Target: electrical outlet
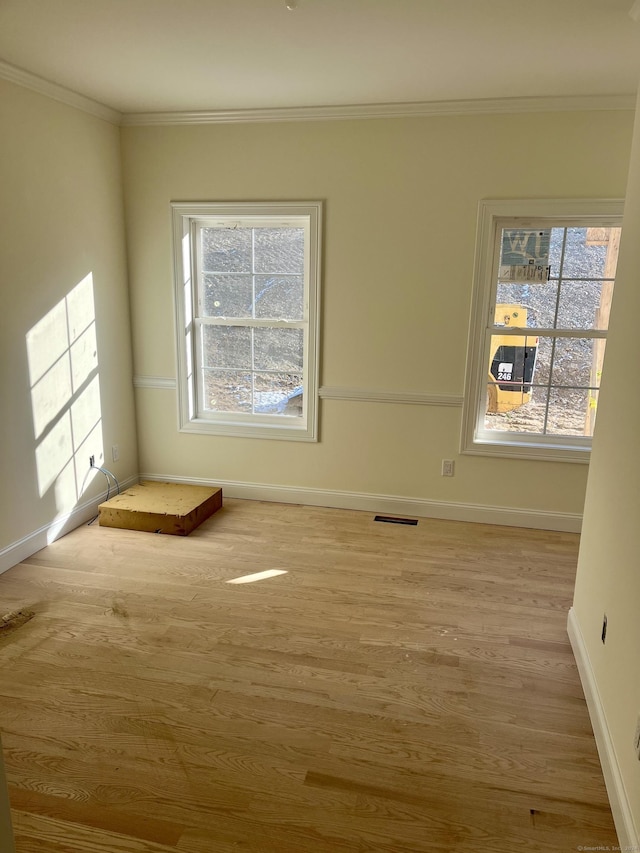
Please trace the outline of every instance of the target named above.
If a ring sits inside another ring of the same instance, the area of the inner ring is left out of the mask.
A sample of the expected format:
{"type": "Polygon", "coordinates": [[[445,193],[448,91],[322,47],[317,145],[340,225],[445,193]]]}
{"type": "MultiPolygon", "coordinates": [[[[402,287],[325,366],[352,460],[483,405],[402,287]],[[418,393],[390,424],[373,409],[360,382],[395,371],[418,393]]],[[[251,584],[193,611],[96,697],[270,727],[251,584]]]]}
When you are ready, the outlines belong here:
{"type": "Polygon", "coordinates": [[[602,642],[604,645],[606,640],[607,628],[608,622],[606,614],[604,614],[603,619],[601,637],[602,642]]]}
{"type": "Polygon", "coordinates": [[[441,475],[447,477],[454,477],[455,465],[454,460],[443,459],[442,462],[441,475]]]}
{"type": "Polygon", "coordinates": [[[117,462],[119,459],[119,446],[118,444],[114,444],[113,446],[112,444],[112,461],[117,462]]]}
{"type": "Polygon", "coordinates": [[[640,762],[640,714],[639,714],[636,727],[634,738],[634,748],[637,757],[640,762]]]}
{"type": "Polygon", "coordinates": [[[91,454],[89,462],[89,467],[91,468],[95,467],[95,456],[91,454]]]}

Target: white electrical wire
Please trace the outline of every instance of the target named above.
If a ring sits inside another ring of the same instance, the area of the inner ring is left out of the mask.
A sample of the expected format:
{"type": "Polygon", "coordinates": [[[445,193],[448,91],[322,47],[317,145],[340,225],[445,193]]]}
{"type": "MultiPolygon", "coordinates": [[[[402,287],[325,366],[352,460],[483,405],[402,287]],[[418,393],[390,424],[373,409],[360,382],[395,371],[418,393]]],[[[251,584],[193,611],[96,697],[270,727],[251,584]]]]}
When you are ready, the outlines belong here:
{"type": "MultiPolygon", "coordinates": [[[[120,494],[120,485],[117,479],[113,473],[104,467],[100,466],[96,466],[92,464],[85,475],[80,493],[83,494],[87,478],[92,469],[100,471],[104,474],[107,481],[107,486],[106,501],[109,500],[111,492],[111,478],[117,489],[117,494],[120,494]]],[[[98,517],[96,514],[87,524],[89,525],[93,524],[98,517]]]]}

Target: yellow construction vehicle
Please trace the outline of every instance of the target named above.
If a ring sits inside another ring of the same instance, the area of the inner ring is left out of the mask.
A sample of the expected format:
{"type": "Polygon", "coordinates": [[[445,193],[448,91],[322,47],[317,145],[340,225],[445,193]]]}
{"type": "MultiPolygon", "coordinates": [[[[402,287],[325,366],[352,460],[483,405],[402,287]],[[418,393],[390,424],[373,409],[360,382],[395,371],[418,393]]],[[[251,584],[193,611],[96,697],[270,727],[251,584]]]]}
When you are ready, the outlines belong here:
{"type": "MultiPolygon", "coordinates": [[[[504,413],[520,407],[531,400],[531,390],[537,353],[538,337],[534,335],[499,335],[492,335],[489,361],[487,395],[487,413],[504,413]]],[[[495,313],[495,324],[501,326],[514,326],[523,328],[527,326],[527,307],[517,304],[497,303],[495,313]]]]}

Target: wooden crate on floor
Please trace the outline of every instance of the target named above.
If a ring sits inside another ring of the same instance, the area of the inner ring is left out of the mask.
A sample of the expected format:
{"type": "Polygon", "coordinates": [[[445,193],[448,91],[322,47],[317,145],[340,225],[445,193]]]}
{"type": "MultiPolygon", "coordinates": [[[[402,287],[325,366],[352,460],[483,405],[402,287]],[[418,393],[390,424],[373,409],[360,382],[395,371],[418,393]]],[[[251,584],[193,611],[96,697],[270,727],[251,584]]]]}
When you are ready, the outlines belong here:
{"type": "Polygon", "coordinates": [[[144,481],[99,505],[99,525],[103,526],[175,535],[188,535],[222,506],[222,488],[144,481]]]}

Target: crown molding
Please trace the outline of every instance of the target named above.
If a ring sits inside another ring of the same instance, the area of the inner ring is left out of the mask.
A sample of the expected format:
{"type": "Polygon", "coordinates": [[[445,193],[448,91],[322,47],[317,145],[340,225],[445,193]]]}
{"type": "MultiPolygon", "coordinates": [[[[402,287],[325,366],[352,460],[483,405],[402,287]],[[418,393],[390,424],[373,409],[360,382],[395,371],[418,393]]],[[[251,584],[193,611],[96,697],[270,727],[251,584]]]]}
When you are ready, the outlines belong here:
{"type": "Polygon", "coordinates": [[[537,97],[399,103],[255,109],[170,112],[129,113],[123,115],[121,125],[126,126],[194,125],[332,120],[445,116],[573,111],[616,110],[635,110],[636,99],[634,95],[595,95],[591,96],[537,97]]]}
{"type": "MultiPolygon", "coordinates": [[[[95,116],[115,125],[128,126],[151,126],[228,124],[390,118],[536,113],[545,112],[635,110],[636,95],[607,95],[509,98],[345,105],[225,110],[123,113],[81,94],[0,59],[0,78],[27,88],[95,116]]],[[[640,0],[636,0],[629,14],[636,20],[640,20],[640,0]]]]}
{"type": "Polygon", "coordinates": [[[0,78],[19,85],[97,117],[115,125],[120,125],[122,120],[121,113],[103,104],[44,78],[0,60],[0,78]]]}

